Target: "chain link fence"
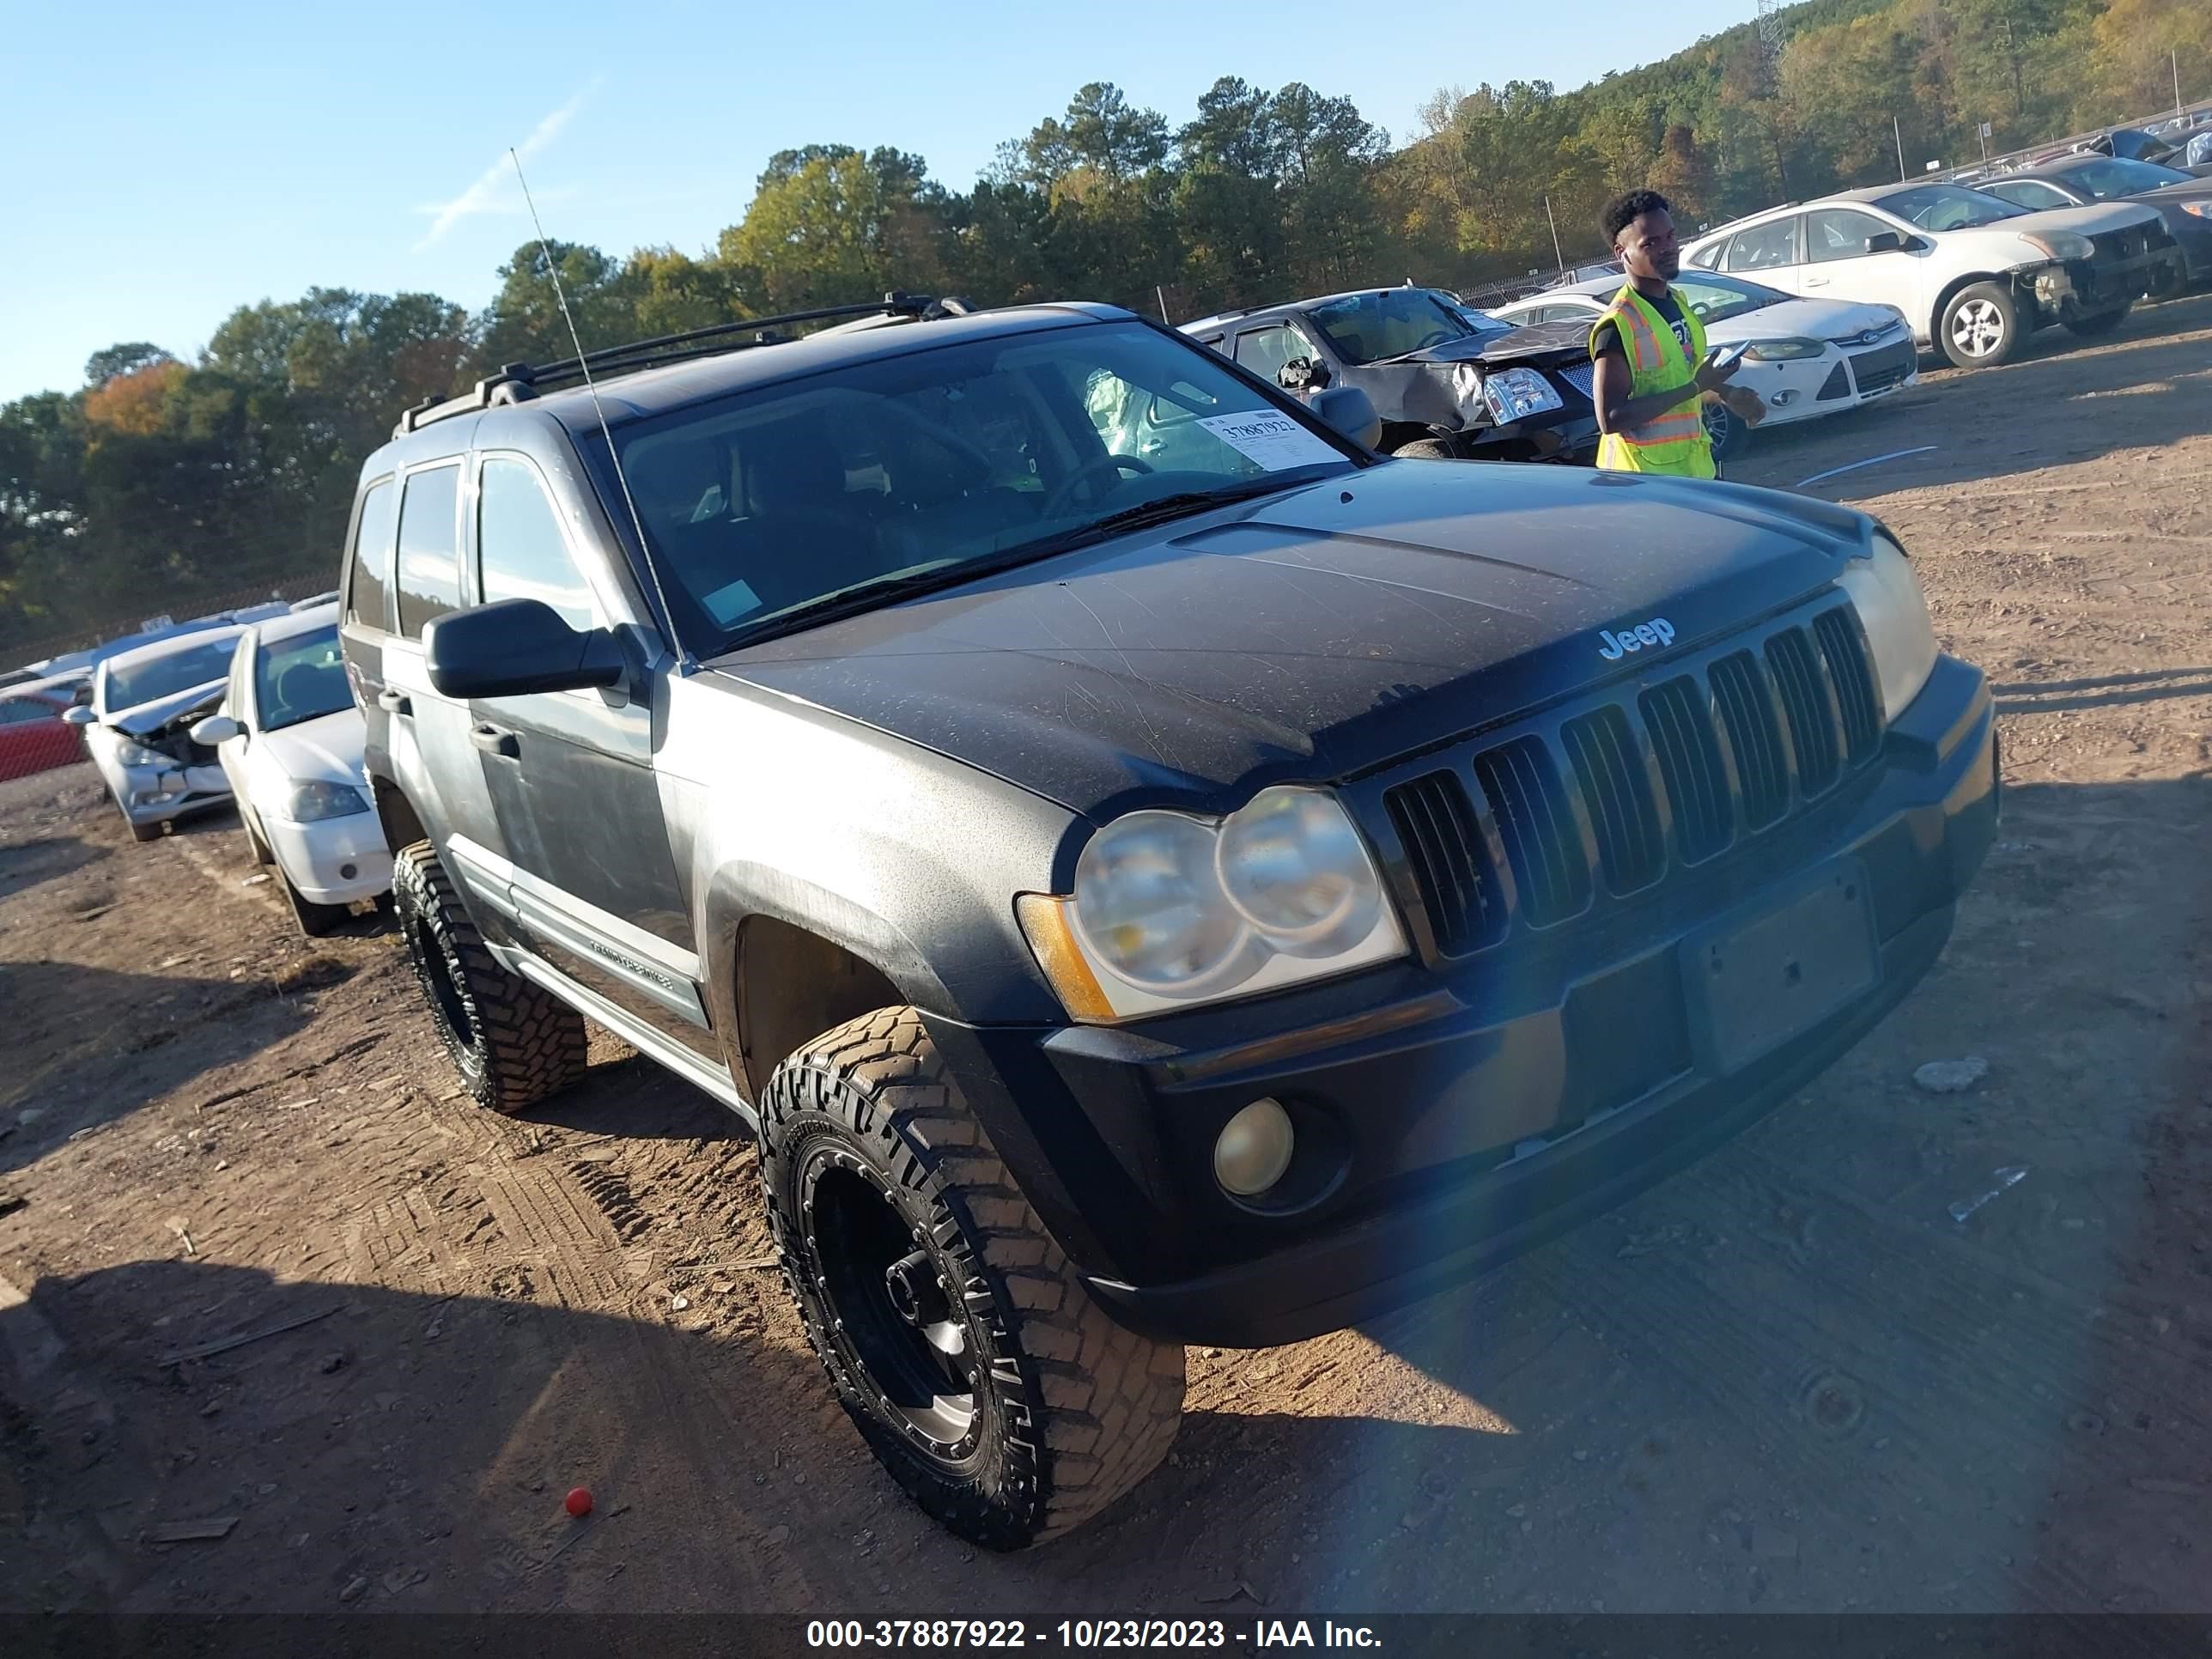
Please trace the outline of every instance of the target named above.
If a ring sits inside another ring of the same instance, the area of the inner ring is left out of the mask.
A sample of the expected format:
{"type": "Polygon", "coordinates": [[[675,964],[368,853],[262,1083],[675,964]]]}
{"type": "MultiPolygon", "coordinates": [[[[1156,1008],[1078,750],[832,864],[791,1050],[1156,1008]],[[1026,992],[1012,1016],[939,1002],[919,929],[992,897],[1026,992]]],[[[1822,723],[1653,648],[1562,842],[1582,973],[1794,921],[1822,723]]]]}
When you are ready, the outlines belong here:
{"type": "Polygon", "coordinates": [[[83,651],[145,631],[212,617],[228,619],[233,613],[272,604],[292,605],[332,591],[335,571],[322,570],[306,574],[275,574],[256,580],[240,580],[231,572],[233,584],[219,587],[198,585],[167,592],[149,591],[141,608],[76,628],[45,635],[18,635],[0,617],[0,673],[83,651]]]}

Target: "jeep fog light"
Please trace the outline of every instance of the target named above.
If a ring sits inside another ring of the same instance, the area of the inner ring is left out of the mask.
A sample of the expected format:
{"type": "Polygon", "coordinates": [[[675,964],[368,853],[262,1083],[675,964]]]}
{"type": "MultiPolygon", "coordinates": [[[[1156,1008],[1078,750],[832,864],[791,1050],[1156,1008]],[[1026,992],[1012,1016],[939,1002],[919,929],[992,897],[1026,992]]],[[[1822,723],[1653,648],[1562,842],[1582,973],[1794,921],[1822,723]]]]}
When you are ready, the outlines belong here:
{"type": "Polygon", "coordinates": [[[1217,1180],[1225,1191],[1240,1197],[1255,1197],[1274,1185],[1290,1168],[1296,1139],[1288,1113],[1273,1098],[1261,1097],[1239,1110],[1223,1128],[1214,1146],[1213,1163],[1217,1180]]]}

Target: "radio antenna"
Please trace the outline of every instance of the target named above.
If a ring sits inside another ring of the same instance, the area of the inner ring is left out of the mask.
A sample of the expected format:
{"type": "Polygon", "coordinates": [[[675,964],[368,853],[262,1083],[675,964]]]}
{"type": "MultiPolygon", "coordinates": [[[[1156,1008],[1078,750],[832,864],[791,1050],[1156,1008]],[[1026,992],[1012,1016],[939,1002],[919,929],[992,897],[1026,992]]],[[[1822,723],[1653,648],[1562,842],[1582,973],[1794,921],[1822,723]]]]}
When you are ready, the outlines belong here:
{"type": "Polygon", "coordinates": [[[681,640],[640,514],[613,440],[553,255],[515,149],[510,146],[509,154],[523,191],[560,309],[565,323],[636,536],[641,553],[682,672],[688,672],[696,665],[681,640]]]}

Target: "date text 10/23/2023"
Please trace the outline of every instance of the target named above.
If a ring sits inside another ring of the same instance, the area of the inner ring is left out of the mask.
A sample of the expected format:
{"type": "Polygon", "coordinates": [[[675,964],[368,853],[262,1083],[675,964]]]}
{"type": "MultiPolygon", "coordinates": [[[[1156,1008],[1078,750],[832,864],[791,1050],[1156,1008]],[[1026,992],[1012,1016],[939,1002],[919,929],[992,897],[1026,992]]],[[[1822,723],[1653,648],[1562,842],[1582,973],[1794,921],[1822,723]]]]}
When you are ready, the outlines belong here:
{"type": "Polygon", "coordinates": [[[1059,1648],[1078,1650],[1336,1648],[1373,1649],[1382,1644],[1371,1627],[1303,1620],[1261,1620],[1246,1627],[1220,1620],[1078,1620],[1032,1627],[1024,1620],[938,1619],[879,1620],[809,1620],[805,1642],[811,1649],[867,1649],[906,1648],[929,1650],[1059,1648]]]}

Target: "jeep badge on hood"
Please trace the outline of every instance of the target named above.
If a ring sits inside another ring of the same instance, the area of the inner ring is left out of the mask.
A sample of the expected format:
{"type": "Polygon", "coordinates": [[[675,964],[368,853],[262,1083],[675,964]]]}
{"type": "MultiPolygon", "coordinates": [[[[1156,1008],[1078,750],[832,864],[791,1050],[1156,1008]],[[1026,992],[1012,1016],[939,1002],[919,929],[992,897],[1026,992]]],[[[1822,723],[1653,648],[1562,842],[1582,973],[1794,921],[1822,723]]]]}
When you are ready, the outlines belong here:
{"type": "Polygon", "coordinates": [[[1616,661],[1646,647],[1662,647],[1671,644],[1675,635],[1675,629],[1665,617],[1656,617],[1632,629],[1625,629],[1617,633],[1601,629],[1600,655],[1608,661],[1616,661]]]}

